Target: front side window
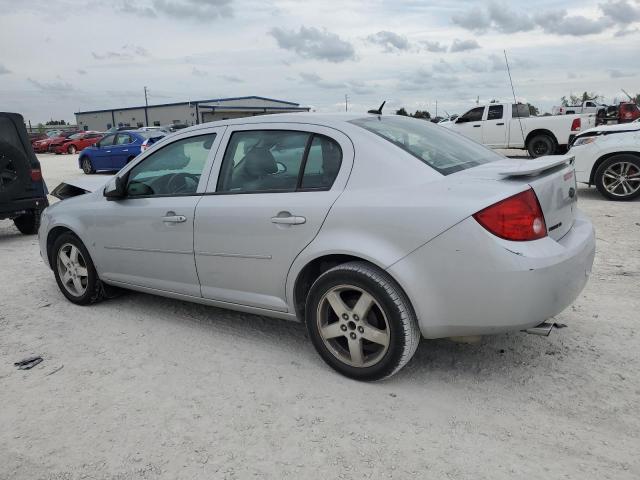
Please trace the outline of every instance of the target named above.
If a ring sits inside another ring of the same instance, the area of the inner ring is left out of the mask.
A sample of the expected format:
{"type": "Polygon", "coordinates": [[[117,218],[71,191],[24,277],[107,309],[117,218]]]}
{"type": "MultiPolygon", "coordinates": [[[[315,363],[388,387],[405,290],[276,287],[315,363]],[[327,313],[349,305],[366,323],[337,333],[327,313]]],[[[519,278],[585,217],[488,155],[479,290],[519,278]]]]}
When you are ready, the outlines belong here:
{"type": "Polygon", "coordinates": [[[279,130],[253,130],[236,132],[231,137],[224,156],[218,183],[217,191],[230,193],[285,192],[309,189],[327,189],[331,187],[340,167],[342,155],[340,148],[336,142],[324,136],[307,132],[279,130]]]}
{"type": "Polygon", "coordinates": [[[110,146],[114,144],[114,141],[116,136],[114,135],[108,135],[99,141],[99,146],[103,147],[104,146],[110,146]]]}
{"type": "Polygon", "coordinates": [[[462,123],[480,121],[482,120],[483,113],[484,111],[484,107],[477,107],[469,111],[464,114],[456,120],[456,123],[462,123]]]}
{"type": "Polygon", "coordinates": [[[503,117],[503,106],[501,105],[492,105],[488,107],[488,111],[487,120],[495,120],[502,119],[503,117]]]}
{"type": "Polygon", "coordinates": [[[455,132],[429,122],[397,116],[370,116],[349,121],[375,134],[414,156],[440,173],[446,175],[482,164],[502,159],[502,156],[483,146],[455,132]]]}
{"type": "Polygon", "coordinates": [[[527,104],[513,104],[512,107],[512,114],[513,118],[523,118],[528,117],[530,116],[530,112],[529,105],[527,104]]]}
{"type": "Polygon", "coordinates": [[[215,138],[215,134],[207,134],[176,141],[169,144],[149,156],[130,170],[128,178],[127,193],[128,197],[145,196],[187,195],[196,193],[198,185],[215,138]]]}

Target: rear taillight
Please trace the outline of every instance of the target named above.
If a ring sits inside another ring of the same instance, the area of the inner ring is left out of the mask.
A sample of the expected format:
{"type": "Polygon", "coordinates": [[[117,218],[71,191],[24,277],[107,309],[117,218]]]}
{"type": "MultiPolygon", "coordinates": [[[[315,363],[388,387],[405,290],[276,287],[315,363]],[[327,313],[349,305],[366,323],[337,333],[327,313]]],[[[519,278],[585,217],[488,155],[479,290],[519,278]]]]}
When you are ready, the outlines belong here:
{"type": "Polygon", "coordinates": [[[42,181],[42,174],[40,169],[32,169],[30,173],[31,180],[34,182],[37,182],[42,181]]]}
{"type": "Polygon", "coordinates": [[[547,234],[547,230],[542,209],[532,188],[508,198],[488,207],[473,215],[476,221],[492,234],[504,239],[514,241],[529,241],[544,238],[547,234]]]}
{"type": "Polygon", "coordinates": [[[581,119],[579,118],[575,118],[572,123],[571,127],[571,131],[579,131],[581,128],[581,119]]]}

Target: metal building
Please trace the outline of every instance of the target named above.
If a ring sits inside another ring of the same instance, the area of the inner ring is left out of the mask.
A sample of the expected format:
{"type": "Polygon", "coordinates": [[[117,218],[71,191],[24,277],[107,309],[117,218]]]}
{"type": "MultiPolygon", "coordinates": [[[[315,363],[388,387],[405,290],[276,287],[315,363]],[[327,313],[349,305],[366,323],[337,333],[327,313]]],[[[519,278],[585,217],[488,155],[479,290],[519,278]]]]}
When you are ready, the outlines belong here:
{"type": "Polygon", "coordinates": [[[78,129],[104,131],[114,127],[126,127],[159,126],[173,124],[181,124],[192,125],[217,120],[275,113],[308,112],[310,107],[301,107],[298,103],[256,96],[235,97],[162,104],[78,112],[75,113],[78,129]]]}

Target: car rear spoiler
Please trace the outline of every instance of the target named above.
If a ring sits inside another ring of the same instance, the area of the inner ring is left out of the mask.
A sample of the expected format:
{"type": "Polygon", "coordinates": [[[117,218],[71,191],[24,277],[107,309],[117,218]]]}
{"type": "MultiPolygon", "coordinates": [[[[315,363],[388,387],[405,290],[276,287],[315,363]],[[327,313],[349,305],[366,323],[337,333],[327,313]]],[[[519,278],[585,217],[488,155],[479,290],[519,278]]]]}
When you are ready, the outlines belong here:
{"type": "Polygon", "coordinates": [[[501,176],[506,177],[535,176],[546,170],[552,169],[564,164],[573,164],[575,159],[574,155],[554,155],[550,156],[544,156],[533,159],[523,159],[515,162],[512,160],[497,172],[501,176]]]}

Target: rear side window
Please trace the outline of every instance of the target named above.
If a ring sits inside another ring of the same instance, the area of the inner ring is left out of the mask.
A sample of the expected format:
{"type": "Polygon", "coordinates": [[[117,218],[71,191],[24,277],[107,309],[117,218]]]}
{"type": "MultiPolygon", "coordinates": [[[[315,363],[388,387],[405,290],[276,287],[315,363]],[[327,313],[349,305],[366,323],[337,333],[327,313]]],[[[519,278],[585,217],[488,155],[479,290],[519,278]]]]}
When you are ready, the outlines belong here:
{"type": "Polygon", "coordinates": [[[489,149],[457,133],[425,121],[397,116],[370,116],[349,121],[371,132],[386,140],[412,155],[442,174],[446,175],[503,158],[503,157],[489,149]]]}
{"type": "Polygon", "coordinates": [[[512,107],[512,117],[515,118],[523,118],[528,117],[530,116],[530,112],[529,105],[527,104],[513,104],[512,107]]]}
{"type": "Polygon", "coordinates": [[[502,119],[503,117],[503,106],[501,105],[491,105],[488,107],[488,111],[487,120],[495,120],[502,119]]]}
{"type": "Polygon", "coordinates": [[[300,190],[322,190],[331,188],[340,167],[342,155],[339,145],[333,140],[321,135],[306,132],[279,130],[252,130],[235,132],[231,136],[224,156],[217,187],[217,192],[239,193],[290,192],[300,190]]]}
{"type": "Polygon", "coordinates": [[[118,134],[116,142],[116,145],[123,145],[132,143],[133,141],[132,137],[128,134],[118,134]]]}

